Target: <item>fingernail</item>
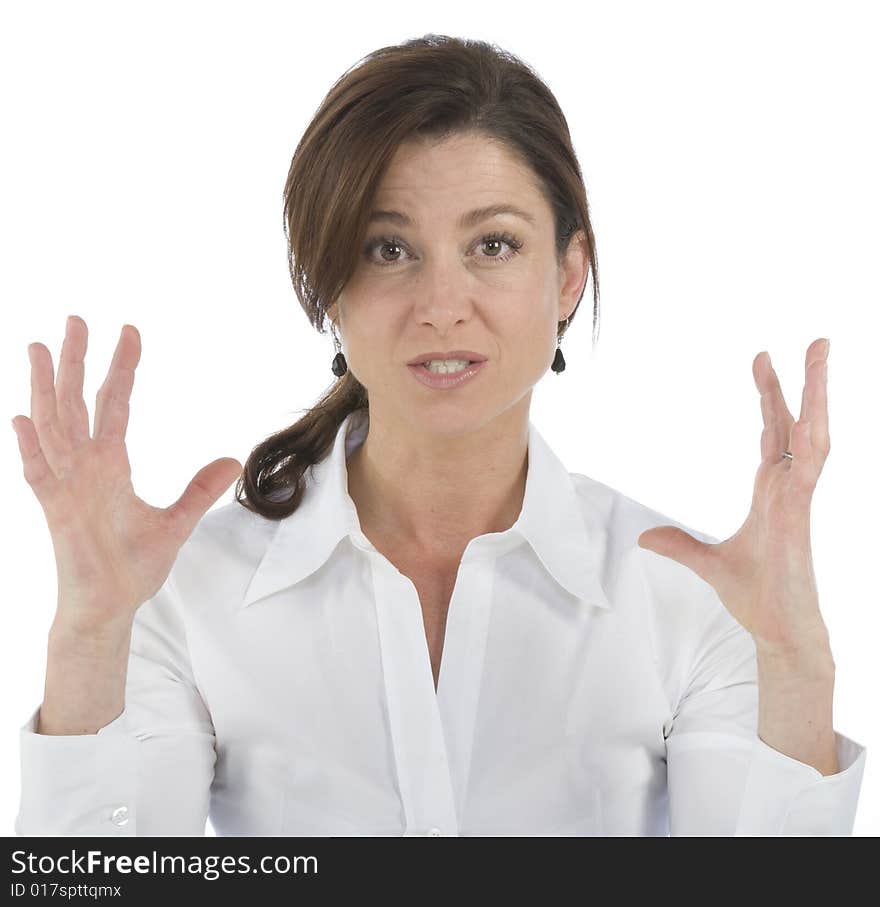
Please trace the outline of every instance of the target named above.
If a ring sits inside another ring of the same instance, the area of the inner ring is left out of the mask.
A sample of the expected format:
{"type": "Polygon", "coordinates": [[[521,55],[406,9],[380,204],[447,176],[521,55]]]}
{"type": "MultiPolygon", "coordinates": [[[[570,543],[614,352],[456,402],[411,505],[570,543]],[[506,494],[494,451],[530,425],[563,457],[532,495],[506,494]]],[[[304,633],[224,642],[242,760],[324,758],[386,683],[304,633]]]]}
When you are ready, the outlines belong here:
{"type": "Polygon", "coordinates": [[[824,356],[828,356],[830,349],[830,339],[825,339],[824,344],[824,356]]]}

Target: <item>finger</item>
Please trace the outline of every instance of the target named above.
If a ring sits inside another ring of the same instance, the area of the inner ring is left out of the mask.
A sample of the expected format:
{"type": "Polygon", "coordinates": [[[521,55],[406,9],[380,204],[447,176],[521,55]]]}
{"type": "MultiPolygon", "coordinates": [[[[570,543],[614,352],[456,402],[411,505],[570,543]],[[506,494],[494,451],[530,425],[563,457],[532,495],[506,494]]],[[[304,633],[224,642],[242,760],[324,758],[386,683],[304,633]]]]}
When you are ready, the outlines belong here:
{"type": "Polygon", "coordinates": [[[764,428],[761,439],[761,452],[762,460],[778,461],[783,451],[788,449],[791,425],[795,422],[785,402],[777,375],[767,352],[763,351],[753,360],[753,376],[759,391],[764,428]]]}
{"type": "Polygon", "coordinates": [[[639,536],[638,544],[663,556],[673,559],[687,567],[708,583],[712,583],[717,565],[717,545],[707,544],[678,527],[670,525],[662,525],[646,530],[639,536]]]}
{"type": "Polygon", "coordinates": [[[31,421],[39,439],[39,444],[47,463],[57,477],[61,477],[68,467],[69,461],[69,447],[58,420],[54,381],[54,370],[50,351],[44,344],[36,342],[27,346],[31,365],[31,421]]]}
{"type": "Polygon", "coordinates": [[[185,539],[190,535],[197,523],[235,479],[240,475],[243,467],[237,460],[230,458],[220,458],[205,466],[194,476],[181,496],[166,510],[179,529],[180,536],[185,539]]]}
{"type": "Polygon", "coordinates": [[[828,424],[827,381],[827,358],[826,339],[820,338],[812,343],[807,351],[805,361],[805,383],[802,396],[801,409],[799,421],[811,421],[811,442],[813,454],[816,464],[820,470],[830,450],[830,440],[828,424]]]}
{"type": "Polygon", "coordinates": [[[140,334],[133,325],[125,324],[122,329],[107,375],[96,395],[95,419],[93,435],[95,440],[116,441],[124,441],[129,419],[129,401],[133,386],[135,369],[139,361],[141,353],[141,345],[140,334]]]}
{"type": "Polygon", "coordinates": [[[62,346],[55,387],[59,422],[72,448],[77,448],[89,440],[89,415],[83,398],[84,362],[87,346],[88,333],[85,321],[77,316],[70,316],[67,321],[65,337],[62,346]]]}
{"type": "Polygon", "coordinates": [[[44,509],[48,507],[58,485],[58,480],[43,454],[38,434],[32,420],[25,416],[19,415],[12,419],[12,424],[16,434],[23,467],[24,478],[31,487],[44,509]]]}
{"type": "Polygon", "coordinates": [[[790,470],[797,485],[802,491],[808,494],[812,494],[818,478],[819,469],[814,460],[811,440],[812,432],[810,422],[800,420],[793,425],[790,443],[790,449],[793,454],[793,458],[790,462],[790,470]]]}

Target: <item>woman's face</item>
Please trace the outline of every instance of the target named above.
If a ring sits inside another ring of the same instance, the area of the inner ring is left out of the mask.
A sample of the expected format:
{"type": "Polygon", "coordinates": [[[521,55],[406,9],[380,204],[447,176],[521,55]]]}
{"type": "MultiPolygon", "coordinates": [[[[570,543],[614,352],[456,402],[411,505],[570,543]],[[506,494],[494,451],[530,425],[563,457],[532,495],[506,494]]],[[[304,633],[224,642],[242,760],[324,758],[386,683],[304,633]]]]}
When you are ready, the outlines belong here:
{"type": "Polygon", "coordinates": [[[370,224],[357,267],[329,315],[337,324],[349,370],[368,389],[371,412],[415,424],[422,431],[444,434],[475,430],[526,397],[549,367],[556,352],[557,324],[572,312],[588,275],[588,252],[575,240],[561,267],[555,255],[553,213],[530,170],[498,143],[481,135],[459,134],[439,142],[412,141],[399,147],[377,190],[373,212],[399,212],[408,222],[380,214],[370,224]],[[477,376],[451,389],[433,389],[420,382],[406,363],[423,353],[471,350],[487,358],[477,376]],[[477,208],[501,204],[514,206],[526,214],[502,213],[462,225],[460,218],[477,208]]]}

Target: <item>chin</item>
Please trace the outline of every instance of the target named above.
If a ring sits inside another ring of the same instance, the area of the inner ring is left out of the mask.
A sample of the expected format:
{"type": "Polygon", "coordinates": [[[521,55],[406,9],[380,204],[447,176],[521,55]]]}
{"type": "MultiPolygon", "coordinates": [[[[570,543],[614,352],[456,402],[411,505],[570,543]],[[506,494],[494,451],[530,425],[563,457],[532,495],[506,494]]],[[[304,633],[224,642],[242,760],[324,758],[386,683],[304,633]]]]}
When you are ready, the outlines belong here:
{"type": "Polygon", "coordinates": [[[518,396],[500,401],[496,399],[474,398],[467,400],[439,400],[430,405],[410,406],[406,411],[405,419],[421,435],[433,435],[439,439],[472,434],[483,430],[499,419],[516,421],[514,410],[524,406],[527,413],[531,388],[527,388],[518,396]]]}
{"type": "Polygon", "coordinates": [[[441,436],[452,436],[471,433],[480,429],[491,420],[491,415],[483,406],[463,406],[459,403],[422,406],[411,410],[408,416],[410,423],[417,427],[420,433],[441,436]]]}

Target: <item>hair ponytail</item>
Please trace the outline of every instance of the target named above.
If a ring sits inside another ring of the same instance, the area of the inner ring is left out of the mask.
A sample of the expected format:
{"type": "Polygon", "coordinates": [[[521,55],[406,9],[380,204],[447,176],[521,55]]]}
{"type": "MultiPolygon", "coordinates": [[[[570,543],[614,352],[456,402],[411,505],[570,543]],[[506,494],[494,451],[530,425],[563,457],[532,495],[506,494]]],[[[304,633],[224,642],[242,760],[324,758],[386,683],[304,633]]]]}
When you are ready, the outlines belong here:
{"type": "Polygon", "coordinates": [[[280,520],[292,514],[298,507],[305,489],[304,473],[308,467],[324,459],[332,447],[340,426],[347,416],[358,409],[367,408],[366,390],[350,371],[338,379],[326,394],[294,424],[268,437],[252,450],[235,485],[235,499],[246,508],[272,520],[280,520]]]}

